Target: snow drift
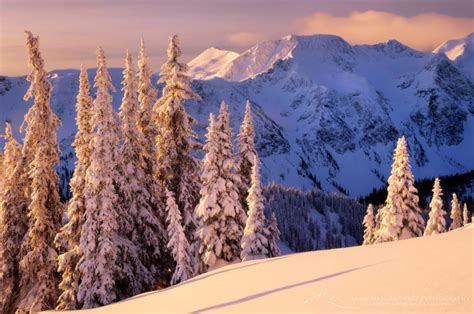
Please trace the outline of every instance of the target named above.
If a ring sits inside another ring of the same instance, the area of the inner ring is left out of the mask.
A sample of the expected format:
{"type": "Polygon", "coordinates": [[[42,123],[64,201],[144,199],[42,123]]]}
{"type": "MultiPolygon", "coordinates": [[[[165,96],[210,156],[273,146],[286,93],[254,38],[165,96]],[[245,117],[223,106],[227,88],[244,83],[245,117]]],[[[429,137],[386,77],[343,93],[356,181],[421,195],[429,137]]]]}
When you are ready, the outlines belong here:
{"type": "Polygon", "coordinates": [[[442,312],[473,313],[473,244],[474,228],[471,224],[463,228],[444,234],[367,246],[295,254],[269,259],[235,264],[212,271],[165,290],[146,293],[118,303],[85,312],[98,313],[132,313],[185,312],[199,313],[216,312],[338,312],[384,313],[399,312],[427,313],[442,312]]]}

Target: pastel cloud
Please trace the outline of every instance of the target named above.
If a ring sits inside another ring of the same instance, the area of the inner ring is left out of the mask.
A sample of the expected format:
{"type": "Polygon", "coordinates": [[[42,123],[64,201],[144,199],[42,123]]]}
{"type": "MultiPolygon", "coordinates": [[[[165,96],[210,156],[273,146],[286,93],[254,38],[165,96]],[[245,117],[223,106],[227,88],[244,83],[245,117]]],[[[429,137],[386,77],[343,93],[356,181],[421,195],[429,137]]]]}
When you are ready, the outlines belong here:
{"type": "Polygon", "coordinates": [[[408,17],[380,11],[370,11],[360,12],[356,11],[347,16],[336,16],[325,13],[317,13],[304,17],[296,23],[299,33],[304,34],[314,34],[318,33],[335,34],[342,37],[353,44],[374,43],[384,42],[389,39],[396,39],[409,46],[422,50],[432,50],[446,40],[463,37],[474,31],[474,19],[456,17],[435,13],[425,13],[408,17]]]}
{"type": "Polygon", "coordinates": [[[265,39],[266,39],[266,37],[263,33],[253,32],[236,32],[228,34],[227,38],[227,42],[230,44],[242,47],[247,47],[257,43],[265,39]]]}

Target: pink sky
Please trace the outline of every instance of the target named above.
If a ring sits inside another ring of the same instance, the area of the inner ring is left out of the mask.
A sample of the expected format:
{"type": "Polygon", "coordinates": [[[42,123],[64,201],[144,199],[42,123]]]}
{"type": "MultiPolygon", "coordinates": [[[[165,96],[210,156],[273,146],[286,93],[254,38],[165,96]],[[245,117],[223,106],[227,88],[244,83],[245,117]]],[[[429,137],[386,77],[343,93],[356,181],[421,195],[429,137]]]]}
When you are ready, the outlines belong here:
{"type": "Polygon", "coordinates": [[[88,67],[95,66],[94,53],[99,44],[104,47],[110,66],[122,66],[125,50],[129,49],[136,54],[140,36],[146,39],[153,68],[156,72],[164,59],[168,36],[173,33],[180,34],[186,61],[210,46],[241,52],[259,41],[276,38],[289,34],[329,33],[339,35],[352,43],[373,43],[395,38],[415,48],[429,51],[445,40],[464,36],[474,31],[474,1],[470,0],[230,0],[164,0],[160,1],[140,0],[0,0],[0,75],[22,75],[28,72],[25,56],[23,29],[28,29],[41,37],[41,46],[48,69],[79,68],[81,63],[88,67]]]}

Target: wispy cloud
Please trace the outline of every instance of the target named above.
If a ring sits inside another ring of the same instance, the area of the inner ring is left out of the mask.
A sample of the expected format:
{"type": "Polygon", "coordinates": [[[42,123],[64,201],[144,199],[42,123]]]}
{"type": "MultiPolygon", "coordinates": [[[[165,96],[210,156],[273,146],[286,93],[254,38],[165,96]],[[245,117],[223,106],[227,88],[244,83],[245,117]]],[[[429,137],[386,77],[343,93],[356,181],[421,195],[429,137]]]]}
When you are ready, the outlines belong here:
{"type": "Polygon", "coordinates": [[[267,39],[266,38],[265,34],[256,32],[233,32],[235,33],[230,33],[227,37],[227,42],[230,44],[242,47],[247,47],[257,43],[265,39],[267,39]]]}
{"type": "Polygon", "coordinates": [[[336,16],[325,13],[315,13],[298,20],[296,23],[298,31],[302,34],[313,34],[318,33],[335,34],[340,36],[352,43],[356,44],[369,43],[376,43],[395,38],[407,45],[422,50],[431,50],[443,42],[450,39],[462,37],[474,31],[474,19],[470,18],[461,18],[435,13],[425,13],[408,17],[380,11],[371,11],[359,12],[355,11],[348,16],[336,16]]]}

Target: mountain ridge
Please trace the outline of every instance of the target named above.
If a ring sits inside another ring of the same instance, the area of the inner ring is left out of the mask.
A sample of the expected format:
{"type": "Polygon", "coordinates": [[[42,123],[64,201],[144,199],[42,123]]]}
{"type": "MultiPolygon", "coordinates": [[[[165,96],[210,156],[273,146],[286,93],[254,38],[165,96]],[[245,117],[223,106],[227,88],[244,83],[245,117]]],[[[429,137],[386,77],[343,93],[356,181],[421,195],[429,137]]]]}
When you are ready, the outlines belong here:
{"type": "MultiPolygon", "coordinates": [[[[231,122],[235,135],[242,119],[246,100],[251,102],[257,134],[257,149],[263,160],[262,180],[307,189],[316,187],[354,196],[366,195],[373,189],[384,185],[390,171],[391,157],[396,138],[405,134],[409,144],[415,176],[422,178],[468,171],[474,169],[474,149],[472,145],[474,130],[474,87],[469,73],[474,71],[464,67],[440,53],[420,52],[393,40],[373,45],[351,45],[341,38],[333,35],[289,36],[259,44],[238,55],[215,48],[208,49],[209,59],[203,57],[200,64],[190,62],[191,72],[199,66],[201,74],[218,73],[223,77],[205,77],[193,80],[193,89],[203,97],[200,101],[186,102],[187,111],[197,119],[196,130],[202,142],[210,111],[216,113],[221,101],[228,102],[232,118],[231,122]],[[216,60],[208,71],[209,60],[216,60]]],[[[74,156],[70,146],[75,132],[74,109],[78,70],[51,71],[50,77],[54,87],[51,105],[64,122],[58,135],[63,153],[61,168],[72,170],[74,156]]],[[[23,77],[4,78],[0,82],[0,120],[11,119],[16,131],[29,105],[21,99],[28,85],[23,77]]],[[[112,80],[118,92],[114,94],[114,107],[118,109],[121,99],[120,85],[122,69],[110,68],[112,80]]],[[[93,68],[88,77],[93,80],[93,68]]]]}

